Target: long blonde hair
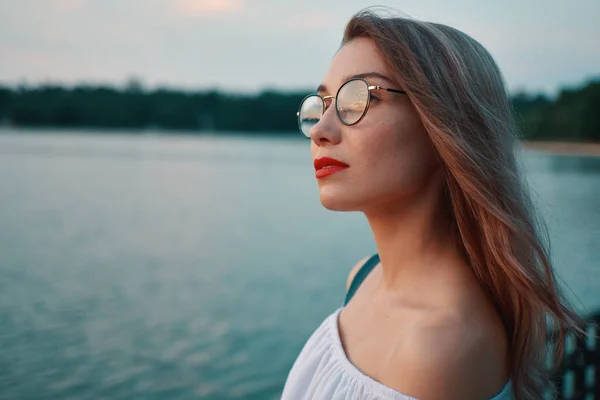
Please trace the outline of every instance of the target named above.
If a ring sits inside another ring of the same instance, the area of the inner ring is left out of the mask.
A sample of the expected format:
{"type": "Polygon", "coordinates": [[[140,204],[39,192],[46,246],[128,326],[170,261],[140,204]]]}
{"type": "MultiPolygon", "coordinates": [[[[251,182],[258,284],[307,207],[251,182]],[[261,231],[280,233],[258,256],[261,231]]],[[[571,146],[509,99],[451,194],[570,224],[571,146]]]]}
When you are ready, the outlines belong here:
{"type": "Polygon", "coordinates": [[[554,350],[555,362],[561,359],[564,347],[565,329],[579,328],[581,321],[559,292],[549,256],[547,236],[533,206],[529,191],[517,167],[516,148],[518,134],[503,77],[493,58],[481,44],[466,34],[449,26],[401,17],[383,17],[368,8],[353,16],[346,26],[342,45],[360,36],[373,40],[395,79],[406,92],[419,115],[442,162],[445,175],[447,205],[453,216],[455,234],[479,281],[493,301],[505,326],[510,346],[510,371],[515,397],[519,400],[540,400],[551,385],[546,361],[549,351],[554,350]],[[547,347],[547,336],[554,327],[554,349],[547,347]]]}

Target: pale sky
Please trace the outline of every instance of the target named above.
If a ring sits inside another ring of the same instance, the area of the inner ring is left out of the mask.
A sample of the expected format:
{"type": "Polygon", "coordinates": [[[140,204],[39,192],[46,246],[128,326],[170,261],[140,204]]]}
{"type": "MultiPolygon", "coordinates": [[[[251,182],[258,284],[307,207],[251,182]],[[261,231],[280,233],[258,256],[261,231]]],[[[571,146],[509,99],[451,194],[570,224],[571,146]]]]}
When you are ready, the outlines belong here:
{"type": "Polygon", "coordinates": [[[321,81],[340,42],[345,24],[356,11],[375,4],[391,6],[412,17],[448,24],[466,32],[486,46],[500,66],[511,90],[521,89],[554,93],[558,88],[582,84],[587,79],[600,76],[600,0],[452,0],[417,0],[374,3],[360,0],[317,1],[259,0],[1,0],[0,5],[0,84],[77,83],[102,83],[121,86],[130,77],[138,77],[148,89],[159,85],[192,90],[214,88],[237,92],[257,91],[265,88],[313,90],[321,81]]]}

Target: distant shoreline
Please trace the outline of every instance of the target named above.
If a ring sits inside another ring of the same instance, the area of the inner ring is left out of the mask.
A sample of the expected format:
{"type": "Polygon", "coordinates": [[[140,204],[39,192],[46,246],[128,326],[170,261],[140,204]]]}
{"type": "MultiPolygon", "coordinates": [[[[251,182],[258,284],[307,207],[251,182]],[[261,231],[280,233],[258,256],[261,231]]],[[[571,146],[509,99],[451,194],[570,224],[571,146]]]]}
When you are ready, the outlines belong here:
{"type": "MultiPolygon", "coordinates": [[[[41,133],[49,131],[78,134],[96,133],[101,134],[123,134],[123,133],[142,136],[149,135],[167,135],[226,137],[231,136],[270,138],[294,138],[300,141],[306,141],[306,139],[295,132],[258,132],[236,131],[211,131],[164,129],[116,128],[78,127],[64,128],[66,127],[27,127],[5,126],[0,125],[0,134],[7,132],[32,133],[41,133]]],[[[541,141],[519,140],[525,150],[541,152],[562,155],[600,157],[600,143],[590,142],[541,141]]]]}
{"type": "Polygon", "coordinates": [[[525,149],[536,151],[548,152],[560,155],[591,156],[600,157],[600,143],[569,142],[549,141],[534,141],[522,140],[521,143],[525,149]]]}

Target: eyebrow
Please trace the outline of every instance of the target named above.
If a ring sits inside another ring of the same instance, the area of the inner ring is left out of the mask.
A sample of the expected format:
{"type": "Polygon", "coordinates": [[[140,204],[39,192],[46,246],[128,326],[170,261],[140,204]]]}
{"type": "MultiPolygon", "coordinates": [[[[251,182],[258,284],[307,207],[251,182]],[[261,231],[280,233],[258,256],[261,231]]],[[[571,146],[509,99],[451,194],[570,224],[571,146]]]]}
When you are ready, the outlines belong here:
{"type": "MultiPolygon", "coordinates": [[[[384,75],[380,73],[376,72],[366,72],[345,77],[342,82],[345,82],[351,79],[356,78],[360,78],[375,77],[383,79],[391,83],[394,83],[391,79],[384,75]]],[[[328,92],[327,86],[323,83],[319,85],[317,89],[317,93],[328,92]]]]}

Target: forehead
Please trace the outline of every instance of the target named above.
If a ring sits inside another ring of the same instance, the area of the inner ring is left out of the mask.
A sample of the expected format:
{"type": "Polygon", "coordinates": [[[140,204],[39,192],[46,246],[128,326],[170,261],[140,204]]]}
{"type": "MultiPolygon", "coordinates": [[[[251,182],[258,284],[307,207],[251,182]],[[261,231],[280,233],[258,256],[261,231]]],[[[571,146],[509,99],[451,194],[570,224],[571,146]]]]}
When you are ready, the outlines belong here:
{"type": "MultiPolygon", "coordinates": [[[[356,38],[345,44],[336,54],[332,60],[326,75],[322,83],[326,87],[331,91],[334,91],[351,76],[370,72],[374,72],[391,78],[388,69],[374,43],[371,39],[365,38],[356,38]]],[[[368,78],[369,83],[384,83],[383,79],[375,77],[368,78]]]]}

